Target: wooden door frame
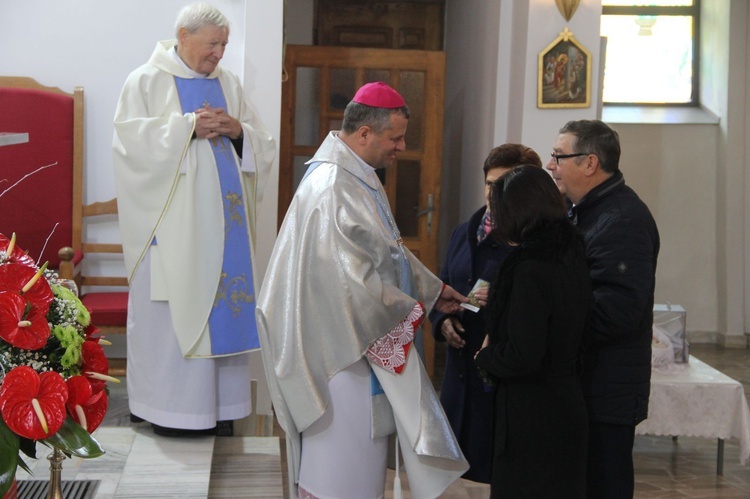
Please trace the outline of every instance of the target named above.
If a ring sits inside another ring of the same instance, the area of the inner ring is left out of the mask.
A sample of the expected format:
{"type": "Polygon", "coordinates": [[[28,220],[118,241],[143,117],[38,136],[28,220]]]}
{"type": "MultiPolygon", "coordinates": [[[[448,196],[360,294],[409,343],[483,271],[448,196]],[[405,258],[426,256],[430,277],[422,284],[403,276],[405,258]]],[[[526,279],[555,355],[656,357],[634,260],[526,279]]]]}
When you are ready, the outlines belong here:
{"type": "MultiPolygon", "coordinates": [[[[427,268],[438,274],[439,217],[442,167],[442,142],[444,110],[445,81],[444,77],[445,53],[438,51],[404,50],[322,46],[291,45],[286,48],[284,66],[288,74],[282,90],[281,135],[280,146],[278,208],[279,226],[294,195],[294,156],[312,156],[329,132],[329,124],[332,119],[343,119],[343,110],[331,110],[326,103],[327,112],[321,111],[318,117],[318,143],[303,146],[295,145],[295,102],[297,79],[297,67],[321,67],[319,97],[319,103],[328,102],[330,85],[328,69],[355,69],[355,89],[365,83],[365,70],[387,70],[391,72],[391,81],[387,82],[395,87],[399,87],[398,75],[400,70],[421,71],[427,76],[437,76],[425,81],[423,109],[429,110],[429,116],[423,119],[421,149],[407,149],[399,154],[399,160],[421,160],[420,183],[418,209],[422,210],[428,203],[428,196],[432,195],[433,214],[432,229],[428,230],[427,217],[420,217],[418,221],[418,237],[404,237],[405,244],[412,251],[421,246],[422,250],[417,256],[427,268]],[[426,140],[428,119],[434,128],[431,132],[435,144],[428,144],[426,140]],[[433,165],[433,169],[424,166],[433,165]]],[[[435,346],[428,320],[425,324],[424,344],[426,367],[431,376],[433,372],[435,346]]],[[[396,181],[388,181],[386,191],[394,213],[396,181]]]]}

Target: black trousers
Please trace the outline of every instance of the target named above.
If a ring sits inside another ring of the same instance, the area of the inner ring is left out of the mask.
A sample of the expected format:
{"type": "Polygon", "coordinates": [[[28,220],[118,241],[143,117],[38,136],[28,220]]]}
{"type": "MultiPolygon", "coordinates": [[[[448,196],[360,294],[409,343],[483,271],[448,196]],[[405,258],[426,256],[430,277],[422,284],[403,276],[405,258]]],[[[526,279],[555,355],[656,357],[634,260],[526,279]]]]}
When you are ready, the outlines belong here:
{"type": "Polygon", "coordinates": [[[634,483],[633,448],[635,432],[635,426],[619,425],[590,421],[589,426],[589,437],[587,479],[587,498],[592,499],[632,499],[634,492],[634,483]]]}

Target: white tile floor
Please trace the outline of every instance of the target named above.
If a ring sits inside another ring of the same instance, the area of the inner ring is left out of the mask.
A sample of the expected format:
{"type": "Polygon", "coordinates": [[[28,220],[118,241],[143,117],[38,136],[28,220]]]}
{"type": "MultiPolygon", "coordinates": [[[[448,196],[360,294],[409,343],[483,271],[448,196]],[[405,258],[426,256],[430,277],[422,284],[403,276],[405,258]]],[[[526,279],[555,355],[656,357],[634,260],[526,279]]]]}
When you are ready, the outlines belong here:
{"type": "MultiPolygon", "coordinates": [[[[100,480],[96,499],[133,498],[139,499],[171,497],[190,498],[225,497],[245,497],[282,498],[282,490],[278,437],[236,437],[228,438],[208,436],[184,438],[167,438],[155,436],[148,425],[135,425],[131,427],[100,427],[94,435],[106,452],[104,456],[93,459],[72,458],[63,460],[62,480],[100,480]]],[[[49,463],[46,457],[50,452],[46,447],[38,445],[38,460],[27,460],[34,474],[30,476],[22,470],[16,475],[18,479],[45,479],[49,477],[49,463]]]]}

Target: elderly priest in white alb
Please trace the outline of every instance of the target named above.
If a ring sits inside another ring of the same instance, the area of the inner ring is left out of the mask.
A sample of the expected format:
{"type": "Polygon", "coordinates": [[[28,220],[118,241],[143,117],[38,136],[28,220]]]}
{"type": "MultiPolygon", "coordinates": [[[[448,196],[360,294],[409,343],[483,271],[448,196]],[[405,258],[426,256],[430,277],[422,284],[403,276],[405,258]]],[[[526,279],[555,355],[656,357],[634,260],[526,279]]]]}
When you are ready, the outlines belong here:
{"type": "Polygon", "coordinates": [[[127,382],[131,414],[152,423],[156,433],[169,436],[198,431],[212,432],[218,421],[241,419],[251,413],[249,352],[260,348],[254,319],[255,293],[261,277],[254,271],[255,211],[275,153],[275,143],[247,104],[238,78],[218,65],[229,39],[228,21],[217,9],[201,3],[185,7],[177,20],[177,40],[159,42],[148,62],[127,76],[114,119],[114,165],[124,254],[130,282],[127,346],[127,382]]]}

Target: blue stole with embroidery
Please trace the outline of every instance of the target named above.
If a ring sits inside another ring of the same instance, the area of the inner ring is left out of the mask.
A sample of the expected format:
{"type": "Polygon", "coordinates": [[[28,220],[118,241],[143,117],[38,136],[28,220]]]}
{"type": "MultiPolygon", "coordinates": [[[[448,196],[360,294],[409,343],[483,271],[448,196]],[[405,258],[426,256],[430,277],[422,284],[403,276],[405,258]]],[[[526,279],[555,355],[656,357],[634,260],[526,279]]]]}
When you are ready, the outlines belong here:
{"type": "MultiPolygon", "coordinates": [[[[209,140],[215,158],[221,192],[224,216],[224,250],[221,276],[214,303],[208,320],[212,354],[217,356],[233,354],[260,348],[255,318],[255,295],[250,245],[251,243],[245,211],[245,202],[241,174],[234,158],[233,147],[228,137],[220,136],[209,140]]],[[[213,108],[227,109],[226,101],[218,78],[206,79],[191,79],[174,77],[183,112],[191,113],[207,105],[213,108]]]]}

